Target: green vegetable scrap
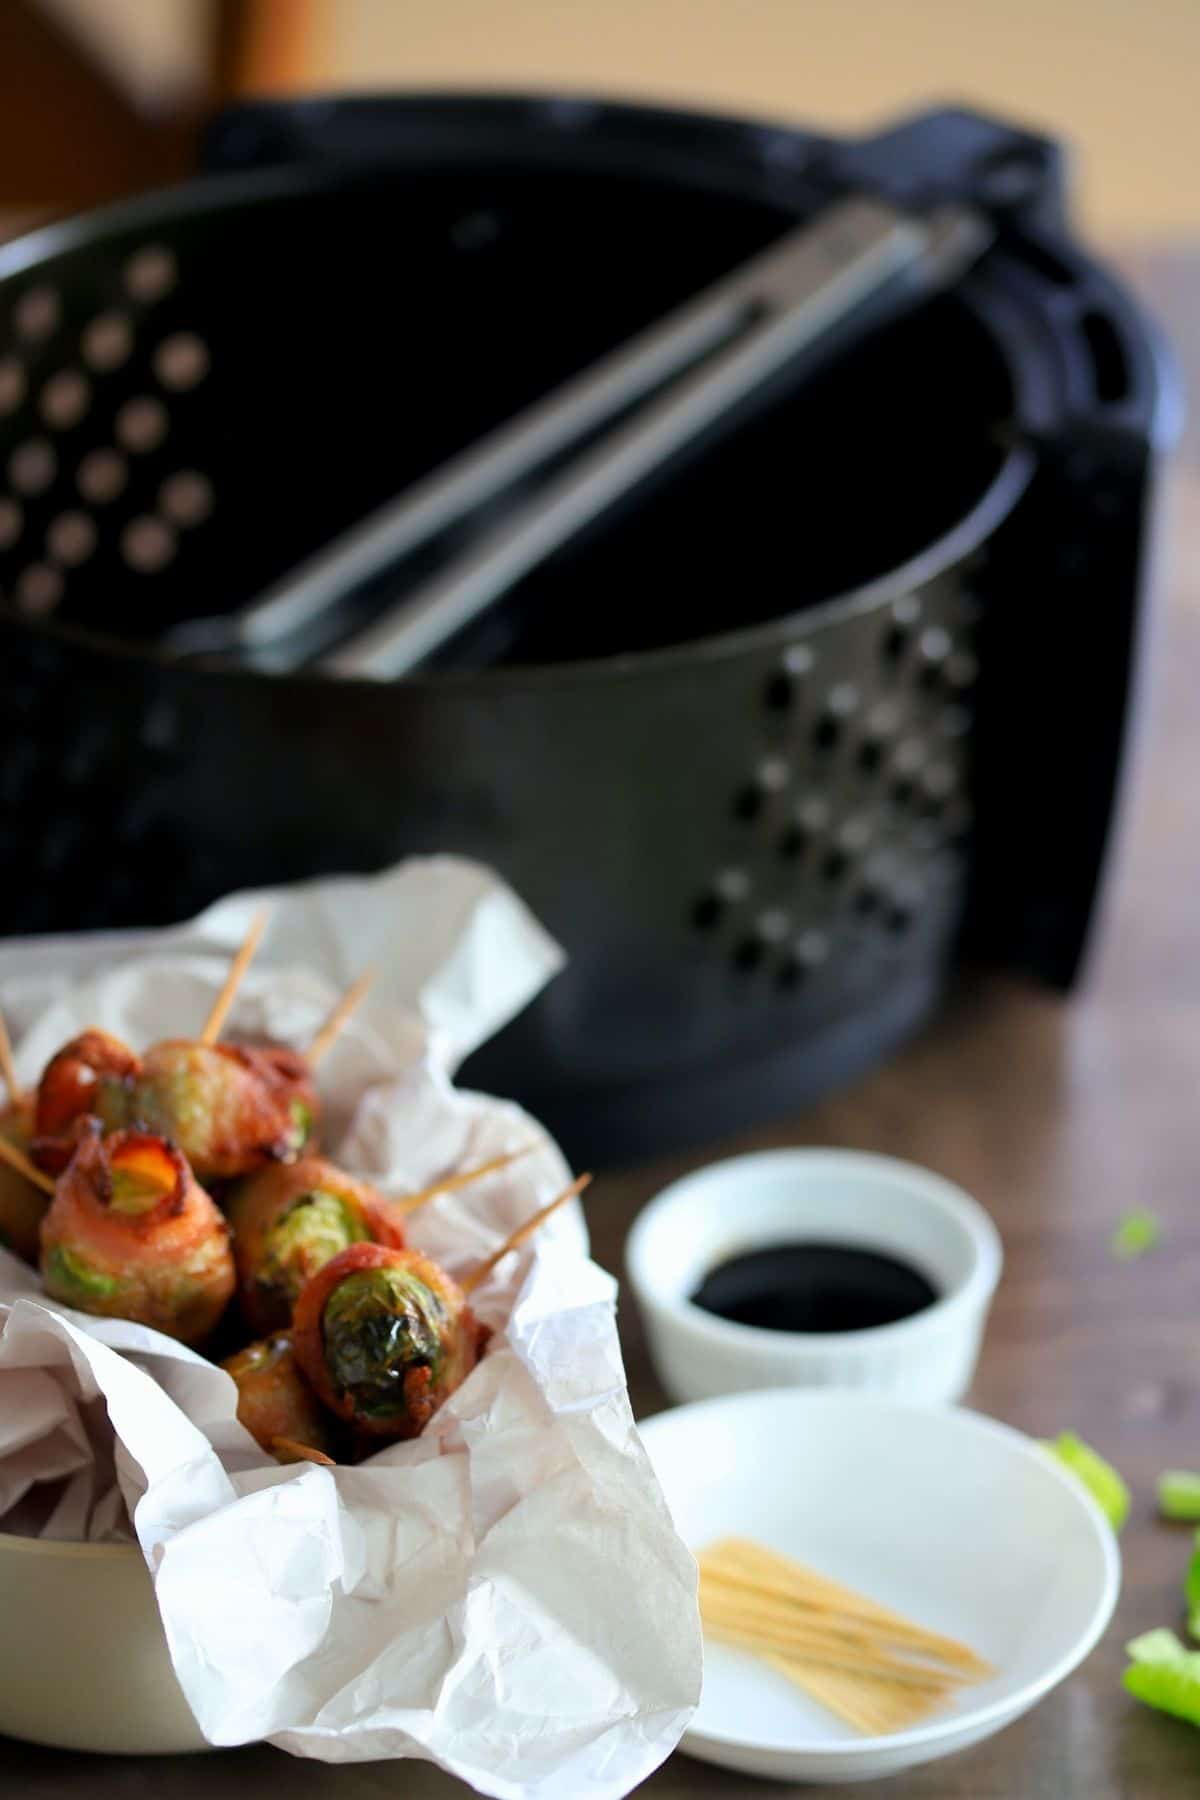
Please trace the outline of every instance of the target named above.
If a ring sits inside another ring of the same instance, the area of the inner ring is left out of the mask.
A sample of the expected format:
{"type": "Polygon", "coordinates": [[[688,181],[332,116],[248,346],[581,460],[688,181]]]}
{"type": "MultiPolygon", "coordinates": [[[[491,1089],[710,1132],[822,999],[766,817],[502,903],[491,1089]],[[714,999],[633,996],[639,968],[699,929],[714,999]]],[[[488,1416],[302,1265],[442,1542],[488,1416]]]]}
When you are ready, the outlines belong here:
{"type": "Polygon", "coordinates": [[[1161,1223],[1156,1215],[1145,1209],[1134,1209],[1123,1215],[1111,1238],[1111,1253],[1119,1260],[1133,1260],[1155,1248],[1161,1235],[1161,1223]]]}
{"type": "Polygon", "coordinates": [[[1101,1508],[1115,1532],[1119,1533],[1126,1522],[1130,1507],[1130,1494],[1127,1486],[1118,1472],[1074,1432],[1061,1432],[1057,1438],[1044,1444],[1084,1485],[1101,1508]]]}
{"type": "Polygon", "coordinates": [[[1126,1648],[1132,1660],[1123,1677],[1124,1686],[1131,1695],[1148,1705],[1200,1726],[1200,1652],[1187,1650],[1173,1632],[1164,1628],[1149,1632],[1129,1643],[1126,1648]]]}
{"type": "Polygon", "coordinates": [[[1188,1609],[1188,1631],[1193,1638],[1200,1639],[1200,1532],[1197,1532],[1193,1552],[1186,1575],[1184,1591],[1188,1609]]]}
{"type": "Polygon", "coordinates": [[[1165,1472],[1159,1477],[1158,1494],[1160,1511],[1166,1518],[1183,1522],[1200,1523],[1200,1473],[1174,1470],[1165,1472]]]}
{"type": "Polygon", "coordinates": [[[1135,1662],[1152,1664],[1173,1663],[1188,1652],[1173,1631],[1166,1628],[1159,1628],[1143,1634],[1126,1645],[1126,1652],[1135,1662]]]}

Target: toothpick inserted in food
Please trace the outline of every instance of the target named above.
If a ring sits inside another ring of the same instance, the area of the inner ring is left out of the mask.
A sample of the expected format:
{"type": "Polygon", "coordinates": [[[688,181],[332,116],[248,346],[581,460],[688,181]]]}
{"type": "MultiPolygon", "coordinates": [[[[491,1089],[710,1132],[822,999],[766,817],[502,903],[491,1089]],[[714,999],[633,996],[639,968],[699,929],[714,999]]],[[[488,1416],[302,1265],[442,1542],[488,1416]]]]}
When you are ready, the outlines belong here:
{"type": "Polygon", "coordinates": [[[592,1181],[591,1173],[584,1173],[568,1186],[564,1191],[515,1230],[504,1243],[459,1283],[462,1292],[469,1296],[482,1284],[506,1255],[533,1235],[552,1214],[568,1201],[582,1192],[592,1181]]]}
{"type": "Polygon", "coordinates": [[[446,1177],[415,1194],[403,1196],[392,1202],[393,1210],[404,1216],[419,1209],[440,1194],[459,1190],[488,1175],[506,1168],[538,1147],[536,1143],[530,1143],[514,1151],[499,1155],[468,1170],[446,1177]]]}
{"type": "Polygon", "coordinates": [[[271,1451],[279,1462],[287,1464],[307,1461],[325,1467],[336,1467],[335,1459],[319,1450],[283,1436],[276,1436],[271,1443],[271,1451]]]}
{"type": "Polygon", "coordinates": [[[32,1183],[51,1195],[55,1194],[55,1182],[40,1170],[14,1145],[0,1134],[0,1160],[6,1163],[32,1183]]]}
{"type": "Polygon", "coordinates": [[[4,1080],[7,1091],[7,1100],[10,1107],[17,1108],[21,1106],[24,1097],[16,1072],[11,1042],[2,1010],[0,1010],[0,1075],[4,1080]]]}
{"type": "Polygon", "coordinates": [[[216,1043],[245,974],[256,952],[267,925],[269,914],[264,908],[254,918],[245,939],[232,964],[222,988],[212,1008],[198,1040],[203,1046],[211,1046],[216,1043]]]}
{"type": "Polygon", "coordinates": [[[339,1000],[313,1039],[307,1051],[309,1065],[315,1067],[333,1045],[350,1017],[366,994],[374,978],[374,970],[366,969],[339,1000]]]}

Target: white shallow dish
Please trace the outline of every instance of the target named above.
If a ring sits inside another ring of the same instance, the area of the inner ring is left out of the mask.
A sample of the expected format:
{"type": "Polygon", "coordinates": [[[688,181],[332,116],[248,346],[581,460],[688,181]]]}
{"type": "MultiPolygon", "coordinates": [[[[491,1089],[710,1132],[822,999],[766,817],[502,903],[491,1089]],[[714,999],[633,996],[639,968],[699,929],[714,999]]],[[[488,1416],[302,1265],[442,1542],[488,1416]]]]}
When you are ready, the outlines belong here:
{"type": "Polygon", "coordinates": [[[890,1736],[864,1738],[753,1656],[707,1643],[702,1701],[680,1747],[702,1760],[758,1775],[794,1781],[853,1782],[889,1775],[973,1745],[1015,1720],[1070,1674],[1091,1650],[1109,1622],[1120,1587],[1120,1562],[1114,1535],[1090,1495],[1032,1439],[967,1411],[911,1404],[879,1395],[787,1389],[723,1397],[663,1412],[640,1428],[681,1536],[695,1552],[724,1534],[749,1537],[806,1563],[928,1626],[967,1641],[997,1666],[996,1678],[967,1690],[931,1721],[890,1736]]]}
{"type": "Polygon", "coordinates": [[[927,1169],[890,1157],[852,1151],[794,1148],[752,1154],[710,1164],[670,1185],[642,1210],[630,1235],[625,1264],[643,1317],[652,1360],[665,1391],[678,1402],[778,1386],[884,1389],[924,1401],[957,1400],[969,1388],[1003,1258],[999,1234],[985,1210],[962,1189],[927,1169]],[[808,1333],[763,1329],[727,1320],[695,1305],[690,1298],[713,1267],[739,1254],[789,1242],[846,1243],[899,1257],[924,1272],[940,1295],[936,1302],[907,1318],[883,1326],[836,1333],[808,1333]]]}

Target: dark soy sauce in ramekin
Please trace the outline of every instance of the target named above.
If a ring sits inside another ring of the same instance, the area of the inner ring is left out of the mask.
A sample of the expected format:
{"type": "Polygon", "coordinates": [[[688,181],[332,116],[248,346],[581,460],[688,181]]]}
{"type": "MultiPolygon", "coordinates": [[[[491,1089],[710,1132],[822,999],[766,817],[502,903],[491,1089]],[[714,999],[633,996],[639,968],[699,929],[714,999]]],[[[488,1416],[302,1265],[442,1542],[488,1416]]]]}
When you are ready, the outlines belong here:
{"type": "Polygon", "coordinates": [[[939,1296],[929,1279],[912,1264],[890,1255],[855,1246],[818,1242],[776,1244],[729,1258],[711,1270],[691,1296],[694,1305],[732,1322],[778,1331],[812,1333],[839,1333],[879,1327],[906,1319],[934,1304],[939,1296]]]}

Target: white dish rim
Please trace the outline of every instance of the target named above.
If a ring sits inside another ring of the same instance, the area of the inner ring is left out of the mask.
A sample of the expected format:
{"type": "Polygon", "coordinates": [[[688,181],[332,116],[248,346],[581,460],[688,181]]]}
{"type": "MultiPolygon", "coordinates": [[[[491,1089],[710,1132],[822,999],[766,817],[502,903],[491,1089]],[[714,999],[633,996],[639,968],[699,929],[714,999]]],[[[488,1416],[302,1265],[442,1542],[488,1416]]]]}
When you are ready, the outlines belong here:
{"type": "Polygon", "coordinates": [[[945,1415],[1006,1443],[1037,1460],[1078,1506],[1100,1549],[1104,1580],[1088,1623],[1075,1644],[1039,1676],[1012,1693],[967,1712],[961,1712],[898,1732],[852,1740],[765,1740],[689,1725],[680,1744],[685,1750],[690,1742],[760,1755],[766,1753],[782,1757],[817,1757],[840,1760],[901,1748],[932,1748],[969,1730],[977,1737],[1026,1711],[1078,1668],[1099,1642],[1115,1611],[1121,1588],[1121,1558],[1115,1534],[1095,1500],[1069,1471],[1027,1434],[967,1407],[904,1400],[875,1390],[783,1387],[720,1395],[670,1408],[638,1424],[639,1433],[684,1413],[697,1414],[770,1399],[773,1403],[814,1407],[836,1405],[921,1415],[945,1415]]]}

